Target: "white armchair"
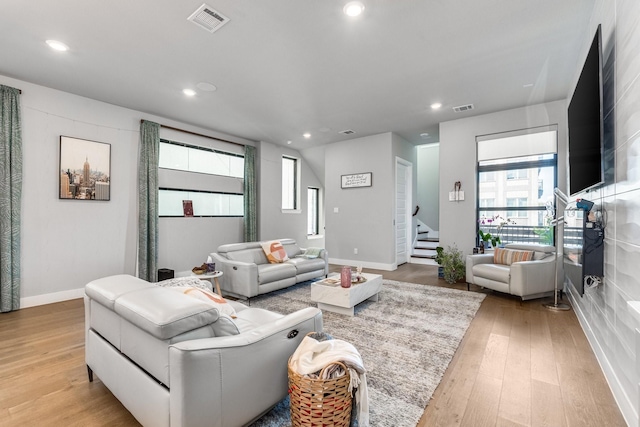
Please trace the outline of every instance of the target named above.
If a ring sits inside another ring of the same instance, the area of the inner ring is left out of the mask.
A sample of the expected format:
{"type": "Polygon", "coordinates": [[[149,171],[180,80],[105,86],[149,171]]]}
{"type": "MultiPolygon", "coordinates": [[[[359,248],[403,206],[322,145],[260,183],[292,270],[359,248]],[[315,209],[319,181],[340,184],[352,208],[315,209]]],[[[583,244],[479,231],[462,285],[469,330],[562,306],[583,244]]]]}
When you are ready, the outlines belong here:
{"type": "Polygon", "coordinates": [[[523,244],[509,244],[504,248],[510,251],[533,251],[532,259],[528,261],[497,263],[493,254],[468,255],[466,263],[466,280],[468,284],[475,284],[482,287],[518,296],[525,300],[543,297],[553,293],[555,287],[556,261],[555,247],[547,245],[523,244]]]}

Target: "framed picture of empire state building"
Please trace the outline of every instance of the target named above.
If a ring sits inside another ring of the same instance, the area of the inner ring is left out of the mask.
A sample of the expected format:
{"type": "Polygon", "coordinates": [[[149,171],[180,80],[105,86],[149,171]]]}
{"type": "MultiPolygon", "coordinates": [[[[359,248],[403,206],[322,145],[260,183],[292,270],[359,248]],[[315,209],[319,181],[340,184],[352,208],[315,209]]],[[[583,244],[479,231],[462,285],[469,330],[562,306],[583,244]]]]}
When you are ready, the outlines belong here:
{"type": "Polygon", "coordinates": [[[110,201],[110,152],[111,144],[64,136],[60,136],[59,199],[110,201]]]}

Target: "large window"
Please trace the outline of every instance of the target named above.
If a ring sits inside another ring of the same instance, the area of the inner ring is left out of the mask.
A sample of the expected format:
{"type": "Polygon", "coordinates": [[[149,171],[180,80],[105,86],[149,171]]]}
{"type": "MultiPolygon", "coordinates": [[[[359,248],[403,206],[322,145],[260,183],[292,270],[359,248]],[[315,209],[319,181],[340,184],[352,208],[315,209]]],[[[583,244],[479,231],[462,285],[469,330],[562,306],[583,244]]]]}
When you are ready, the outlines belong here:
{"type": "Polygon", "coordinates": [[[308,190],[308,225],[307,234],[311,236],[312,235],[319,235],[319,202],[320,198],[319,193],[319,188],[309,187],[308,190]]]}
{"type": "Polygon", "coordinates": [[[240,217],[244,216],[243,197],[242,191],[234,192],[242,187],[237,183],[244,177],[244,156],[240,154],[223,152],[218,150],[161,139],[159,155],[159,167],[164,178],[158,193],[158,211],[160,217],[180,217],[185,216],[206,217],[240,217]],[[233,188],[229,191],[228,181],[234,182],[233,188]],[[184,208],[187,203],[189,208],[184,208]]]}
{"type": "Polygon", "coordinates": [[[298,159],[286,156],[282,156],[282,210],[295,210],[299,209],[298,200],[298,159]]]}
{"type": "Polygon", "coordinates": [[[500,237],[502,243],[541,243],[554,244],[550,226],[551,217],[549,209],[553,207],[554,201],[553,191],[557,181],[557,165],[556,146],[557,134],[555,128],[546,128],[478,138],[478,174],[477,201],[478,230],[500,237]]]}

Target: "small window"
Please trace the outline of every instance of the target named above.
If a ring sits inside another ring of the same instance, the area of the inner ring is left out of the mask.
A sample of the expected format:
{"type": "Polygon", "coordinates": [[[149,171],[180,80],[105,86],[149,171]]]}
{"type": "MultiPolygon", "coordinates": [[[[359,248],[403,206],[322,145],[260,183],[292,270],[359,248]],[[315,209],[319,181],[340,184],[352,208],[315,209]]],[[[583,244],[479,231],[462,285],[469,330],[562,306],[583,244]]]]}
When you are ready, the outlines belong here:
{"type": "Polygon", "coordinates": [[[233,177],[240,178],[244,178],[244,155],[229,153],[202,147],[193,146],[166,140],[161,140],[159,152],[159,168],[185,171],[190,172],[233,177]]]}
{"type": "Polygon", "coordinates": [[[308,226],[307,235],[319,235],[319,188],[308,187],[308,226]]]}
{"type": "MultiPolygon", "coordinates": [[[[528,198],[507,198],[506,201],[507,208],[520,207],[528,207],[528,198]]],[[[507,210],[507,218],[526,218],[528,215],[528,211],[518,210],[507,210]]]]}
{"type": "Polygon", "coordinates": [[[494,207],[495,205],[495,199],[493,198],[482,198],[484,199],[480,199],[479,203],[480,207],[485,208],[490,207],[494,207]]]}
{"type": "Polygon", "coordinates": [[[480,174],[480,182],[495,182],[496,180],[495,176],[495,172],[483,172],[481,173],[480,174]]]}
{"type": "Polygon", "coordinates": [[[282,210],[295,210],[299,209],[298,202],[298,159],[290,157],[284,156],[282,158],[282,210]]]}
{"type": "Polygon", "coordinates": [[[516,170],[511,170],[507,171],[506,175],[506,179],[509,180],[516,180],[527,179],[528,175],[527,174],[527,169],[518,169],[516,170]]]}
{"type": "Polygon", "coordinates": [[[183,201],[190,200],[193,211],[192,214],[195,217],[242,217],[244,214],[244,200],[242,194],[235,194],[216,192],[209,192],[180,190],[161,188],[158,194],[158,212],[160,217],[180,217],[185,216],[183,201]]]}

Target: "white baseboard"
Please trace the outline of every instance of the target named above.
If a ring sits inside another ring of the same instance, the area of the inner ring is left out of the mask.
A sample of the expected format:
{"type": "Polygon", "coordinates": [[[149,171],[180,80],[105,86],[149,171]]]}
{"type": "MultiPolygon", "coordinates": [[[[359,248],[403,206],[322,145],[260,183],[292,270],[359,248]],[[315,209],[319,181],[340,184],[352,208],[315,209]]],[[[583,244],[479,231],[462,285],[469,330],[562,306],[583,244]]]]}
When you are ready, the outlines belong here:
{"type": "Polygon", "coordinates": [[[602,370],[616,402],[626,422],[630,426],[640,426],[640,421],[638,415],[634,409],[634,405],[630,402],[629,397],[626,393],[601,346],[594,334],[584,315],[581,308],[576,301],[576,296],[571,286],[565,286],[565,292],[568,296],[574,311],[602,370]]]}
{"type": "Polygon", "coordinates": [[[23,298],[20,299],[20,308],[25,308],[65,301],[84,297],[84,288],[75,289],[69,290],[23,298]]]}
{"type": "Polygon", "coordinates": [[[355,260],[350,260],[330,258],[328,260],[329,264],[342,265],[346,265],[354,267],[362,266],[363,268],[367,268],[388,271],[393,271],[397,269],[397,265],[395,263],[391,264],[375,263],[363,261],[355,260]]]}

